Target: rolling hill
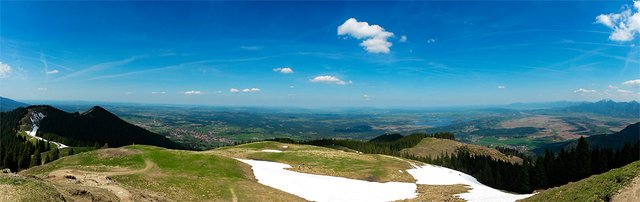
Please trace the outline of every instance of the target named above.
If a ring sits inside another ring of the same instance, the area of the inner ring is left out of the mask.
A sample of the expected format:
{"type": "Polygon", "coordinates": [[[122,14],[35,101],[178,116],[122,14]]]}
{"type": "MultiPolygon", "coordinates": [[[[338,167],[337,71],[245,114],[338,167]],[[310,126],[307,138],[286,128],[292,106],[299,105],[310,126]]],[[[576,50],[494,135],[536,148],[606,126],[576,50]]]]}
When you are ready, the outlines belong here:
{"type": "Polygon", "coordinates": [[[636,161],[623,167],[610,170],[610,171],[583,179],[579,181],[570,183],[562,186],[544,190],[533,196],[522,201],[530,201],[534,202],[538,201],[545,202],[551,200],[560,202],[567,201],[618,201],[622,202],[629,201],[637,201],[640,197],[637,191],[640,190],[640,174],[640,161],[636,161]]]}
{"type": "MultiPolygon", "coordinates": [[[[623,147],[626,143],[637,143],[640,139],[640,122],[639,122],[629,125],[622,130],[618,132],[610,134],[595,135],[584,138],[589,144],[592,147],[619,149],[623,147]]],[[[562,148],[566,149],[574,147],[578,143],[574,140],[570,141],[560,142],[550,144],[540,149],[534,150],[535,153],[543,153],[547,149],[554,151],[558,151],[562,148]]]]}
{"type": "Polygon", "coordinates": [[[198,152],[166,149],[152,146],[134,145],[117,148],[101,149],[64,157],[53,162],[25,170],[17,174],[0,174],[0,192],[7,193],[1,199],[11,201],[81,201],[85,200],[124,201],[301,201],[331,201],[388,201],[379,197],[399,197],[391,200],[407,199],[404,201],[460,201],[464,198],[471,200],[481,197],[513,200],[530,196],[509,194],[480,184],[472,177],[457,171],[391,156],[350,152],[315,146],[272,142],[258,142],[198,152]],[[259,165],[282,165],[288,169],[276,168],[266,169],[259,165]],[[329,194],[314,195],[332,190],[329,194]],[[268,176],[277,177],[269,182],[268,176]],[[35,190],[38,194],[26,194],[35,190]],[[401,193],[409,195],[392,196],[401,193]],[[371,189],[379,190],[371,193],[371,189]]]}
{"type": "Polygon", "coordinates": [[[468,148],[471,153],[476,155],[480,155],[489,156],[496,160],[500,160],[513,163],[522,163],[523,160],[519,157],[515,156],[506,155],[495,149],[490,148],[476,145],[468,144],[460,142],[453,140],[436,138],[426,137],[421,140],[418,144],[413,147],[401,150],[402,153],[421,157],[428,157],[435,158],[441,155],[448,155],[455,154],[458,148],[463,147],[468,148]]]}
{"type": "Polygon", "coordinates": [[[2,97],[0,97],[0,112],[5,112],[13,110],[20,107],[24,107],[28,106],[28,104],[16,101],[8,98],[2,97]]]}
{"type": "Polygon", "coordinates": [[[169,148],[182,148],[180,145],[164,137],[129,123],[123,120],[101,107],[96,106],[82,113],[68,113],[53,107],[44,105],[27,107],[24,111],[24,114],[20,120],[20,130],[25,131],[30,131],[36,135],[45,139],[72,146],[90,146],[107,144],[112,147],[116,147],[134,144],[142,144],[158,146],[169,148]]]}

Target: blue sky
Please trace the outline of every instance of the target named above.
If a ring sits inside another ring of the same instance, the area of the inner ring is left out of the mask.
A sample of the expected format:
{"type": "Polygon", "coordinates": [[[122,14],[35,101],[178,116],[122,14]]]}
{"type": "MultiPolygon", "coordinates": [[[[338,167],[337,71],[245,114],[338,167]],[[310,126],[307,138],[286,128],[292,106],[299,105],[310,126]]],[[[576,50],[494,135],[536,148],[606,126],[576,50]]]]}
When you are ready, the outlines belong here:
{"type": "Polygon", "coordinates": [[[567,100],[638,100],[640,91],[640,3],[631,1],[599,2],[595,1],[543,2],[312,2],[305,3],[283,2],[51,2],[1,2],[0,10],[0,95],[19,100],[71,100],[183,104],[265,106],[426,106],[474,105],[567,100]]]}

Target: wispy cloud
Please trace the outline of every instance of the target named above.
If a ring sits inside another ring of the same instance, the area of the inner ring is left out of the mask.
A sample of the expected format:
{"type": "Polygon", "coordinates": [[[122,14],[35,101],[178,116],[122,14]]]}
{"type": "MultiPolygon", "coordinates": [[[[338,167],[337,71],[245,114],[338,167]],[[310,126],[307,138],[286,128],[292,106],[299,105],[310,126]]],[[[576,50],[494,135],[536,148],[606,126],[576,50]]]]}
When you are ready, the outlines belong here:
{"type": "Polygon", "coordinates": [[[598,92],[596,90],[592,90],[581,88],[578,89],[574,91],[574,93],[583,94],[594,93],[598,92]]]}
{"type": "Polygon", "coordinates": [[[500,85],[496,87],[499,89],[506,89],[506,86],[500,85]]]}
{"type": "Polygon", "coordinates": [[[624,85],[625,85],[633,87],[640,87],[640,79],[637,79],[633,80],[629,80],[622,83],[624,85]]]}
{"type": "Polygon", "coordinates": [[[199,95],[203,94],[203,92],[194,90],[192,90],[184,92],[185,95],[199,95]]]}
{"type": "Polygon", "coordinates": [[[115,74],[105,75],[94,77],[88,80],[96,80],[116,78],[134,75],[148,73],[183,68],[192,65],[202,64],[215,63],[243,62],[256,61],[272,58],[278,56],[269,56],[265,57],[253,57],[249,58],[227,59],[218,59],[204,60],[189,62],[161,67],[127,72],[115,74]]]}
{"type": "Polygon", "coordinates": [[[244,50],[253,51],[259,50],[262,48],[258,46],[240,46],[239,48],[244,50]]]}
{"type": "Polygon", "coordinates": [[[72,78],[83,75],[87,73],[93,72],[101,70],[119,66],[126,65],[143,57],[141,56],[135,56],[129,58],[117,61],[114,61],[102,63],[71,73],[61,77],[57,78],[56,81],[66,80],[67,79],[72,78]]]}
{"type": "Polygon", "coordinates": [[[253,88],[247,88],[240,90],[236,88],[231,88],[230,87],[229,92],[234,93],[254,93],[259,92],[262,90],[259,88],[255,88],[255,87],[253,88]]]}
{"type": "Polygon", "coordinates": [[[151,94],[166,94],[166,92],[164,91],[160,91],[156,92],[151,92],[151,94]]]}
{"type": "Polygon", "coordinates": [[[323,75],[321,76],[317,76],[310,80],[310,82],[317,83],[333,84],[342,85],[350,84],[353,82],[351,81],[344,81],[338,78],[338,77],[327,75],[323,75]]]}
{"type": "Polygon", "coordinates": [[[48,71],[47,70],[46,74],[55,74],[59,73],[59,70],[55,69],[54,70],[48,71]]]}
{"type": "Polygon", "coordinates": [[[395,35],[391,32],[385,31],[385,29],[378,25],[370,25],[366,22],[359,22],[354,18],[350,18],[337,28],[338,35],[348,35],[353,37],[357,39],[361,39],[365,40],[360,43],[360,46],[363,46],[365,50],[371,53],[389,53],[392,43],[387,40],[395,35]]]}
{"type": "Polygon", "coordinates": [[[407,42],[408,39],[406,35],[402,35],[399,39],[399,42],[403,43],[407,42]]]}
{"type": "Polygon", "coordinates": [[[12,71],[12,67],[7,64],[0,62],[0,78],[5,78],[9,77],[12,71]]]}

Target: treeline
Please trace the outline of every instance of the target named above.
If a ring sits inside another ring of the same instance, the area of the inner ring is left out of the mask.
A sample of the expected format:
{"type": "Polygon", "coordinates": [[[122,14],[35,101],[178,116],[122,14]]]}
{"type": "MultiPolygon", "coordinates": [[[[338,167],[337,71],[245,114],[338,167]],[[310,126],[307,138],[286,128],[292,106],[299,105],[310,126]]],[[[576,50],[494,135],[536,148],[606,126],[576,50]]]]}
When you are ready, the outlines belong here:
{"type": "Polygon", "coordinates": [[[603,173],[611,169],[623,166],[640,158],[639,141],[633,144],[629,143],[619,150],[596,148],[591,149],[584,138],[577,139],[577,147],[566,150],[562,150],[556,154],[550,151],[545,152],[545,155],[534,157],[528,157],[515,150],[506,148],[498,148],[508,154],[519,156],[523,158],[523,164],[512,163],[494,159],[488,156],[471,153],[467,147],[460,147],[455,154],[449,155],[444,154],[436,158],[414,156],[399,152],[403,149],[413,147],[426,137],[454,139],[453,133],[440,133],[432,134],[416,133],[391,141],[381,142],[335,139],[327,139],[304,141],[296,141],[286,138],[270,139],[276,141],[287,143],[295,143],[319,146],[341,146],[361,152],[371,154],[383,154],[396,156],[450,168],[466,173],[474,177],[484,184],[499,189],[520,193],[530,193],[535,190],[563,185],[573,181],[577,181],[595,174],[603,173]]]}
{"type": "Polygon", "coordinates": [[[452,133],[435,133],[431,134],[421,133],[415,133],[395,140],[389,141],[366,141],[343,139],[325,139],[302,141],[298,143],[319,146],[340,146],[344,147],[365,153],[372,154],[382,154],[398,156],[400,155],[400,150],[413,147],[419,143],[423,138],[428,137],[448,139],[456,139],[452,133]]]}
{"type": "Polygon", "coordinates": [[[594,174],[599,174],[614,168],[620,167],[640,159],[639,141],[634,144],[629,143],[619,150],[595,148],[591,150],[585,138],[579,138],[576,147],[568,150],[562,150],[556,154],[547,150],[543,156],[538,156],[532,159],[524,158],[523,164],[515,164],[490,158],[492,157],[471,154],[466,148],[462,147],[453,155],[442,155],[436,158],[402,155],[402,157],[416,160],[457,170],[468,174],[474,177],[484,184],[496,188],[521,193],[530,193],[534,190],[543,189],[562,185],[588,177],[594,174]]]}
{"type": "Polygon", "coordinates": [[[58,158],[59,151],[56,147],[47,142],[40,140],[29,141],[23,136],[17,135],[17,130],[19,122],[26,112],[26,108],[19,108],[13,111],[0,113],[0,168],[8,168],[13,171],[16,171],[49,162],[58,158]],[[51,152],[43,158],[41,153],[51,151],[51,152]]]}

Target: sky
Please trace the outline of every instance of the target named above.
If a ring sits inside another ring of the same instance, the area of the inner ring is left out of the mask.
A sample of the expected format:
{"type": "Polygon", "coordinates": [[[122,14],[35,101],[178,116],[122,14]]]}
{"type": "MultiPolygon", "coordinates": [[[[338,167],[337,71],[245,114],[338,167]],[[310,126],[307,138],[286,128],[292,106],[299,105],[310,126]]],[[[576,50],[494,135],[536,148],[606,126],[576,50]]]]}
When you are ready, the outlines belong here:
{"type": "Polygon", "coordinates": [[[415,107],[502,104],[518,102],[573,101],[593,101],[609,98],[618,101],[639,100],[640,91],[640,1],[625,1],[509,2],[428,1],[422,2],[112,2],[2,2],[0,8],[0,96],[21,100],[85,101],[240,106],[394,106],[415,107]]]}

